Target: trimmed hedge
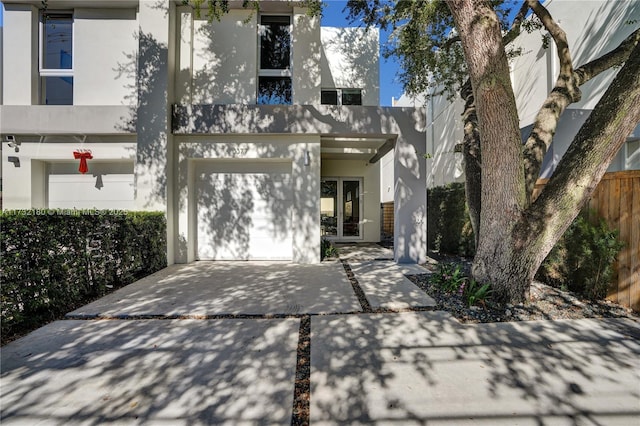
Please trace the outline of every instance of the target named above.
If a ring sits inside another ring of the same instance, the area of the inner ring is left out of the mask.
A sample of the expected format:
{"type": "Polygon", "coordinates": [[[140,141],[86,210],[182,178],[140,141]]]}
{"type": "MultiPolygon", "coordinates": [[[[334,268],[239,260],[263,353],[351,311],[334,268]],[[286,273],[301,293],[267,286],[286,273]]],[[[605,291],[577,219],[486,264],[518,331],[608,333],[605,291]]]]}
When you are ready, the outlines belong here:
{"type": "Polygon", "coordinates": [[[435,187],[427,190],[427,244],[430,250],[434,250],[443,253],[466,256],[472,256],[475,252],[473,231],[470,222],[465,200],[465,191],[463,183],[453,183],[445,186],[435,187]]]}
{"type": "Polygon", "coordinates": [[[0,213],[0,262],[2,339],[3,343],[11,339],[13,335],[35,328],[111,291],[166,266],[166,222],[163,212],[136,212],[93,210],[42,210],[7,211],[0,213]]]}

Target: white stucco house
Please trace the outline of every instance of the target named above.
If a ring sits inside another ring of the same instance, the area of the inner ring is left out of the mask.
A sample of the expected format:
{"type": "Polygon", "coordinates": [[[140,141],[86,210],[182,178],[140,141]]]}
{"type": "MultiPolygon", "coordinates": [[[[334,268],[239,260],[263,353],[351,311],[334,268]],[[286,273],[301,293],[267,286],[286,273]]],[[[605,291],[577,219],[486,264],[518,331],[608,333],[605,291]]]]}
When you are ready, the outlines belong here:
{"type": "Polygon", "coordinates": [[[159,210],[167,213],[169,264],[208,259],[219,260],[273,259],[305,263],[320,262],[320,236],[340,241],[376,242],[380,240],[381,158],[387,154],[393,164],[392,193],[395,209],[394,233],[397,262],[422,262],[426,254],[426,211],[425,111],[423,107],[385,108],[379,106],[379,33],[355,28],[324,28],[293,1],[264,1],[257,13],[231,1],[231,10],[218,21],[209,22],[179,0],[50,0],[45,12],[39,0],[5,0],[0,117],[2,145],[2,209],[55,208],[80,208],[159,210]],[[79,170],[84,155],[87,171],[79,170]]]}
{"type": "MultiPolygon", "coordinates": [[[[580,3],[579,8],[572,0],[547,0],[544,4],[566,32],[574,64],[580,66],[614,49],[637,28],[640,22],[640,2],[631,0],[610,1],[606,0],[594,0],[580,3]]],[[[458,99],[450,103],[444,95],[430,97],[420,96],[414,98],[404,95],[393,104],[402,107],[426,106],[426,125],[427,153],[432,157],[427,160],[427,186],[432,187],[465,180],[462,154],[455,152],[455,146],[463,141],[462,115],[464,104],[458,99]]],[[[558,75],[559,63],[555,46],[552,41],[546,50],[542,45],[542,36],[546,31],[540,30],[529,33],[523,32],[513,43],[513,48],[521,49],[521,54],[511,61],[511,78],[515,93],[523,139],[529,135],[537,113],[554,85],[558,75]]],[[[615,76],[617,69],[612,69],[581,86],[582,100],[569,106],[561,118],[553,143],[546,155],[540,177],[549,178],[579,129],[585,121],[615,76]]],[[[608,171],[640,170],[640,124],[630,136],[610,166],[608,171]]],[[[384,162],[383,175],[391,175],[393,163],[384,162]]]]}

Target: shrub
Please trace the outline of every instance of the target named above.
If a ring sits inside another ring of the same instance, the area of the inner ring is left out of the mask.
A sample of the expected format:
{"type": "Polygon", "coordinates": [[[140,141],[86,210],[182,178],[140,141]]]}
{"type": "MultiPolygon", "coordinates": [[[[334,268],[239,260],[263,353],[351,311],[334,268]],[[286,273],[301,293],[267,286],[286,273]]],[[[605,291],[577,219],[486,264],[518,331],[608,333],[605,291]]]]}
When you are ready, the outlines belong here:
{"type": "Polygon", "coordinates": [[[333,258],[338,256],[338,249],[334,246],[332,245],[331,241],[325,238],[321,238],[321,260],[325,259],[326,258],[333,258]]]}
{"type": "Polygon", "coordinates": [[[468,306],[479,305],[486,307],[486,302],[490,297],[492,291],[489,283],[482,284],[471,278],[465,276],[461,266],[453,263],[439,263],[437,271],[430,277],[430,282],[442,291],[450,295],[459,297],[465,301],[468,306]]]}
{"type": "Polygon", "coordinates": [[[37,327],[59,316],[136,279],[154,272],[166,266],[166,222],[163,214],[156,212],[123,212],[119,214],[113,212],[94,210],[22,210],[0,212],[0,261],[2,338],[4,342],[17,333],[37,327]]]}
{"type": "Polygon", "coordinates": [[[537,278],[551,285],[576,292],[590,299],[602,299],[606,296],[608,287],[612,281],[614,272],[613,264],[623,244],[618,238],[618,233],[610,228],[602,218],[593,223],[589,221],[587,216],[584,212],[576,218],[556,245],[546,258],[537,274],[537,278]]]}
{"type": "Polygon", "coordinates": [[[427,240],[428,247],[444,253],[470,256],[474,254],[474,237],[465,202],[465,194],[464,183],[453,183],[448,185],[429,189],[427,193],[427,240]]]}
{"type": "Polygon", "coordinates": [[[490,283],[481,284],[473,279],[468,279],[468,285],[464,289],[463,294],[468,306],[472,306],[478,304],[486,307],[486,302],[489,298],[492,292],[490,283]]]}
{"type": "Polygon", "coordinates": [[[444,292],[450,293],[458,291],[461,286],[467,280],[460,266],[452,263],[438,263],[438,269],[431,277],[430,281],[444,292]]]}

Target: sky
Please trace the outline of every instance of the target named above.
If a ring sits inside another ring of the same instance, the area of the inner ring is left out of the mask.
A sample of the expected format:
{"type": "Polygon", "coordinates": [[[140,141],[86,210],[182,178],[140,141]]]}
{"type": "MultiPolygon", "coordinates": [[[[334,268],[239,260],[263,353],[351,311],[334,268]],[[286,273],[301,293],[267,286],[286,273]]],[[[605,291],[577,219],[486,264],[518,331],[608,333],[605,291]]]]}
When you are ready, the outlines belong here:
{"type": "MultiPolygon", "coordinates": [[[[399,98],[403,92],[402,86],[397,80],[397,74],[399,67],[397,62],[394,58],[384,59],[381,54],[380,61],[380,104],[384,106],[391,106],[392,97],[399,98]]],[[[322,25],[327,26],[345,27],[350,26],[357,26],[357,23],[350,24],[346,17],[348,12],[342,10],[346,7],[346,1],[327,0],[323,14],[322,25]]],[[[389,33],[380,31],[380,44],[383,45],[387,40],[389,33]]],[[[3,24],[3,5],[0,1],[0,28],[3,24]]]]}

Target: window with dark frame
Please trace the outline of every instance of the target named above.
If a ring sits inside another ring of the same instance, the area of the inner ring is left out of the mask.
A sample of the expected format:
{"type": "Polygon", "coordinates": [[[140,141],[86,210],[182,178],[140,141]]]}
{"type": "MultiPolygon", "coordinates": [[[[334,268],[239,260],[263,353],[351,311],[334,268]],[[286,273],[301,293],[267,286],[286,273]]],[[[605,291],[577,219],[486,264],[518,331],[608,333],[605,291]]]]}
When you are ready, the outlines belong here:
{"type": "Polygon", "coordinates": [[[321,104],[326,105],[362,105],[362,89],[323,89],[321,92],[321,104]]]}
{"type": "Polygon", "coordinates": [[[342,105],[362,105],[362,94],[360,89],[342,89],[342,105]]]}
{"type": "Polygon", "coordinates": [[[336,90],[322,90],[321,93],[321,104],[326,105],[338,105],[338,91],[336,90]]]}
{"type": "Polygon", "coordinates": [[[262,15],[260,19],[260,63],[258,81],[257,103],[274,105],[283,104],[292,104],[291,52],[291,17],[286,15],[262,15]]]}
{"type": "Polygon", "coordinates": [[[73,14],[69,12],[52,12],[41,15],[40,60],[40,79],[42,103],[48,105],[73,105],[73,14]]]}

